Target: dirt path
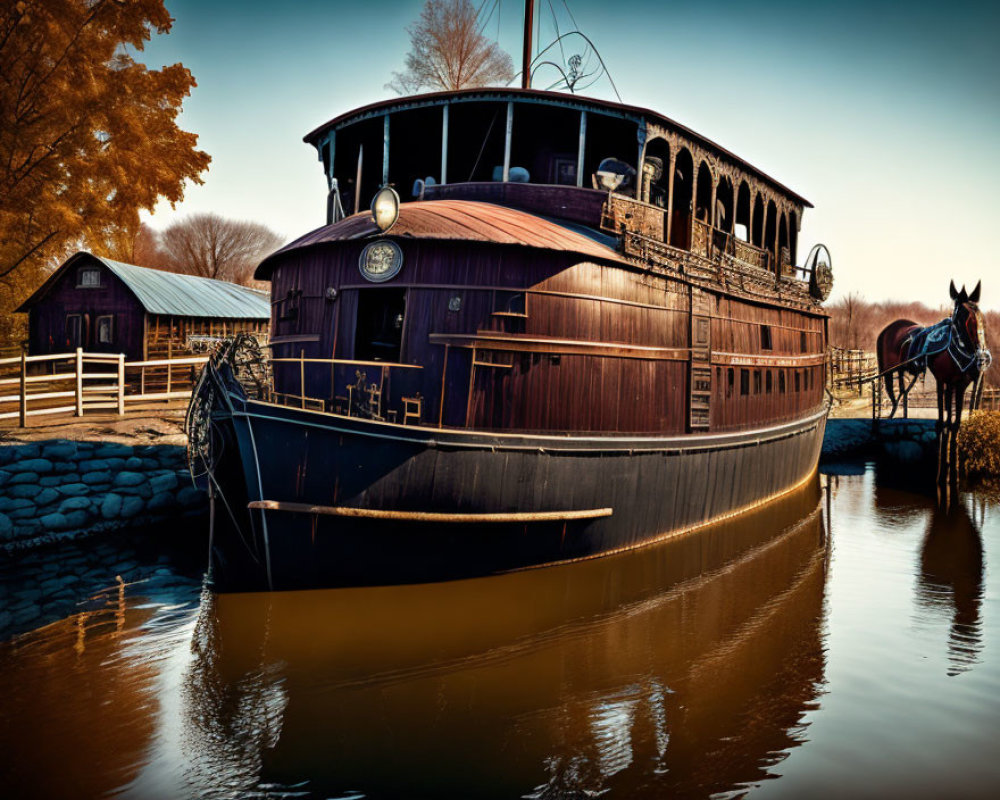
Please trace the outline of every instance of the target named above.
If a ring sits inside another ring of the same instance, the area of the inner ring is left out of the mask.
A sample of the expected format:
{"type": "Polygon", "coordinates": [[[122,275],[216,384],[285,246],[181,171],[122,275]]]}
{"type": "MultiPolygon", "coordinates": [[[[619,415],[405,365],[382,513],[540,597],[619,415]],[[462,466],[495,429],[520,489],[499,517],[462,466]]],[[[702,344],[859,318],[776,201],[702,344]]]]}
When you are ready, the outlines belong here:
{"type": "Polygon", "coordinates": [[[161,406],[148,409],[133,409],[125,416],[92,414],[82,418],[72,416],[30,419],[27,428],[7,427],[0,428],[0,444],[14,444],[53,439],[65,439],[77,441],[97,440],[133,445],[155,444],[185,446],[187,441],[183,430],[185,407],[169,408],[161,406]]]}

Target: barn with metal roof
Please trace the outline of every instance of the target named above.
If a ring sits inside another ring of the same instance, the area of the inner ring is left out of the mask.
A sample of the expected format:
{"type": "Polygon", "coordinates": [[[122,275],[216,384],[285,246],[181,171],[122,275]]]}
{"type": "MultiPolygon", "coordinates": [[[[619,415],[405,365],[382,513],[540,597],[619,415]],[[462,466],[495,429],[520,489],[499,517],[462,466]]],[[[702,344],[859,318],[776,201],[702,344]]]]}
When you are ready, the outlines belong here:
{"type": "Polygon", "coordinates": [[[16,311],[29,314],[29,353],[36,354],[67,352],[81,346],[85,351],[125,353],[129,361],[175,357],[195,352],[205,341],[243,331],[266,334],[270,317],[270,294],[229,282],[137,266],[78,252],[66,260],[16,311]]]}

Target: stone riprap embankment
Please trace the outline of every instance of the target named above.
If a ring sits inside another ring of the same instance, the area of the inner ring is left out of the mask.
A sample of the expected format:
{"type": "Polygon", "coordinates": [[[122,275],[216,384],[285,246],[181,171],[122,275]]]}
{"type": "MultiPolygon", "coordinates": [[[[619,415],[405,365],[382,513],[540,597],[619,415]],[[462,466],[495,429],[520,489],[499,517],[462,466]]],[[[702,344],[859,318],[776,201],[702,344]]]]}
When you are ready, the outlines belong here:
{"type": "Polygon", "coordinates": [[[0,446],[0,546],[8,552],[51,542],[75,538],[89,533],[168,521],[182,515],[202,514],[208,508],[205,493],[193,487],[187,470],[184,448],[168,445],[133,446],[95,441],[51,440],[26,444],[0,446]]]}
{"type": "Polygon", "coordinates": [[[926,419],[907,419],[877,420],[832,418],[828,420],[822,450],[822,459],[827,460],[864,457],[884,457],[903,462],[912,462],[935,459],[937,452],[937,433],[935,421],[926,419]]]}

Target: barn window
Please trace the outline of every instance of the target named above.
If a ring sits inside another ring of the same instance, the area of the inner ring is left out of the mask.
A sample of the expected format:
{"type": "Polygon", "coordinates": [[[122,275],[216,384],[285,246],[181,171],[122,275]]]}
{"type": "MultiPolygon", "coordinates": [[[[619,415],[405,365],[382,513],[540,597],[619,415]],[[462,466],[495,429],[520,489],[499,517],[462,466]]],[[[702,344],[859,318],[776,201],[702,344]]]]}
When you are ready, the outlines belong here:
{"type": "Polygon", "coordinates": [[[727,371],[727,385],[726,396],[727,398],[732,396],[734,389],[734,370],[731,366],[727,371]]]}
{"type": "Polygon", "coordinates": [[[771,370],[767,370],[766,374],[765,383],[766,394],[771,394],[773,390],[773,379],[771,370]]]}
{"type": "Polygon", "coordinates": [[[759,370],[754,370],[754,394],[760,394],[762,389],[762,381],[761,370],[757,369],[759,370]]]}
{"type": "Polygon", "coordinates": [[[785,370],[783,369],[778,371],[778,388],[779,394],[784,394],[786,391],[786,387],[785,370]]]}
{"type": "Polygon", "coordinates": [[[113,344],[113,315],[97,316],[96,323],[96,332],[97,344],[113,344]]]}
{"type": "Polygon", "coordinates": [[[807,352],[807,337],[806,332],[802,331],[800,334],[800,351],[803,353],[807,352]]]}
{"type": "Polygon", "coordinates": [[[797,369],[794,372],[794,384],[795,392],[801,392],[801,380],[800,373],[797,369]]]}
{"type": "Polygon", "coordinates": [[[740,369],[740,394],[744,396],[749,395],[749,387],[750,383],[749,378],[749,370],[745,369],[740,369]]]}
{"type": "Polygon", "coordinates": [[[77,288],[100,288],[101,284],[101,276],[100,269],[96,267],[85,266],[79,269],[77,275],[77,288]]]}
{"type": "Polygon", "coordinates": [[[771,326],[764,324],[760,325],[761,343],[761,350],[773,350],[771,331],[771,326]]]}
{"type": "Polygon", "coordinates": [[[66,316],[66,344],[71,347],[80,347],[82,343],[81,338],[82,327],[80,314],[71,314],[66,316]]]}

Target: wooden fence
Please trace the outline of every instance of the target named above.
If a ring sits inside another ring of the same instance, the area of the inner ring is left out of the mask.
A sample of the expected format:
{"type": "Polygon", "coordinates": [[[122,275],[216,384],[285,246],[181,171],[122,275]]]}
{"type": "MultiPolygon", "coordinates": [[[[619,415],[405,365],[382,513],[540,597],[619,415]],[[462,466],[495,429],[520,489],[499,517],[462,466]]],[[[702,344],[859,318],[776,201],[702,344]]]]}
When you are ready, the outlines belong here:
{"type": "Polygon", "coordinates": [[[863,396],[867,384],[878,374],[877,359],[874,353],[861,350],[852,350],[837,348],[830,348],[829,352],[828,387],[832,395],[840,400],[845,395],[863,396]]]}
{"type": "Polygon", "coordinates": [[[49,355],[29,356],[23,353],[17,357],[0,358],[0,421],[16,419],[22,428],[30,416],[68,414],[82,416],[89,411],[111,412],[124,415],[129,404],[189,398],[199,367],[208,361],[208,356],[128,362],[123,354],[87,353],[78,348],[75,352],[49,355]]]}
{"type": "Polygon", "coordinates": [[[979,409],[984,410],[1000,411],[1000,389],[996,388],[984,388],[979,409]]]}

